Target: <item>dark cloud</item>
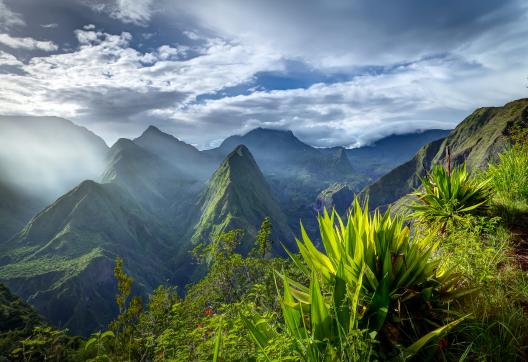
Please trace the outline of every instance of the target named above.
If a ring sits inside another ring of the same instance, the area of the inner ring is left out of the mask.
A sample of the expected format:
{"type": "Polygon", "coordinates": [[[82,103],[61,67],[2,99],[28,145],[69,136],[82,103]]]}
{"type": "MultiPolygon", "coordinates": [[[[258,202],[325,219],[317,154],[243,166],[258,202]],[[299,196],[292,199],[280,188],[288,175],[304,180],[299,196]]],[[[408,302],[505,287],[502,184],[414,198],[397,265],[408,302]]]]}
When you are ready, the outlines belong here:
{"type": "Polygon", "coordinates": [[[134,116],[138,116],[153,109],[160,109],[169,107],[178,104],[187,97],[187,94],[176,91],[164,91],[156,89],[146,89],[142,91],[127,88],[113,87],[85,87],[81,89],[68,89],[57,93],[49,92],[50,98],[60,102],[70,102],[78,105],[78,112],[79,116],[89,116],[101,121],[126,122],[131,120],[134,116]]]}

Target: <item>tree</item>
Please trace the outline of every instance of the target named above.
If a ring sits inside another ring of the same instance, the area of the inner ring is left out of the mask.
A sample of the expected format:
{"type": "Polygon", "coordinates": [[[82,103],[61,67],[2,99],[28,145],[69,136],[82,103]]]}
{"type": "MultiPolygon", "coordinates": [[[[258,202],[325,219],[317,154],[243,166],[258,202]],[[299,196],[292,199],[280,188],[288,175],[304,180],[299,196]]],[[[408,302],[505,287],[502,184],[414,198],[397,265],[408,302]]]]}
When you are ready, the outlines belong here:
{"type": "Polygon", "coordinates": [[[127,350],[117,351],[122,353],[127,352],[129,357],[133,348],[132,343],[133,338],[136,333],[137,323],[143,312],[143,303],[140,297],[136,296],[131,296],[133,278],[126,274],[123,268],[123,260],[118,256],[115,263],[114,274],[117,281],[118,292],[116,296],[116,302],[119,309],[119,313],[115,320],[110,323],[110,328],[114,333],[119,343],[115,344],[127,350]]]}
{"type": "Polygon", "coordinates": [[[262,222],[256,238],[256,246],[260,255],[264,257],[269,253],[271,249],[271,244],[274,242],[270,238],[272,234],[272,226],[270,217],[265,217],[262,222]]]}

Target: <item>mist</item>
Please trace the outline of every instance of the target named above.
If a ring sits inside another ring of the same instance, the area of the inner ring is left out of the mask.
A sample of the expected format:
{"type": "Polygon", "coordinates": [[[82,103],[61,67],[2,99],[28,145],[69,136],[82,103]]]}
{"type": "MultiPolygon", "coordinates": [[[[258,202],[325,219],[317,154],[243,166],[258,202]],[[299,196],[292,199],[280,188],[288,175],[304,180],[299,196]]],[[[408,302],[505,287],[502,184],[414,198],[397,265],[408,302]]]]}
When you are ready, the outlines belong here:
{"type": "Polygon", "coordinates": [[[98,180],[103,171],[105,158],[108,148],[104,141],[86,128],[80,127],[64,119],[55,117],[20,117],[0,116],[0,182],[6,183],[22,192],[49,202],[54,200],[86,179],[98,180]]]}

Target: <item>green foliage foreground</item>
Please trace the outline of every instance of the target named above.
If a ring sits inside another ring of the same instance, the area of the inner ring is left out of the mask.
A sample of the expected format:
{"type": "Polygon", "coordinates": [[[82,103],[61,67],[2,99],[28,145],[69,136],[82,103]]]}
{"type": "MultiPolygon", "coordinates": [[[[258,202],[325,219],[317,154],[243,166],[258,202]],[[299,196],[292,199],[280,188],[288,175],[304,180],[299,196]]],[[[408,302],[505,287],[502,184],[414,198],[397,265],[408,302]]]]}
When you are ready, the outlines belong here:
{"type": "MultiPolygon", "coordinates": [[[[300,358],[307,361],[348,360],[369,360],[374,356],[381,358],[392,358],[399,354],[404,358],[412,356],[431,339],[453,327],[463,319],[458,319],[440,328],[434,327],[449,319],[448,305],[470,291],[458,289],[458,276],[440,268],[440,261],[431,257],[437,246],[429,238],[417,239],[411,237],[409,229],[399,217],[391,217],[390,212],[369,214],[367,205],[362,208],[356,198],[346,223],[334,212],[330,215],[326,212],[319,218],[320,234],[324,249],[319,251],[301,226],[302,240],[297,240],[302,260],[296,255],[290,254],[295,264],[310,280],[309,287],[282,275],[284,282],[284,296],[280,299],[286,328],[290,337],[296,341],[295,346],[300,358]],[[402,344],[411,345],[403,348],[402,344]]],[[[265,353],[272,327],[258,322],[246,322],[257,343],[265,353]]]]}

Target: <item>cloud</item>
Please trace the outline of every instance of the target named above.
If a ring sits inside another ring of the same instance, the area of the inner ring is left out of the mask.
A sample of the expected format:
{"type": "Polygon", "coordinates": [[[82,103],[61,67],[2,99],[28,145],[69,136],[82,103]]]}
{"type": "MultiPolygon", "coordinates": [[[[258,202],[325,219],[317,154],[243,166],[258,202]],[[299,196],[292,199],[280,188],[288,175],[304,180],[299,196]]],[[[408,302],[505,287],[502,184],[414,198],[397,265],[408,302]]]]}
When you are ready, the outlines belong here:
{"type": "Polygon", "coordinates": [[[46,24],[41,24],[40,26],[43,28],[49,29],[56,28],[59,26],[57,23],[50,23],[46,24]]]}
{"type": "Polygon", "coordinates": [[[425,60],[397,68],[390,72],[357,76],[349,81],[330,84],[318,83],[306,89],[259,91],[248,94],[209,100],[184,109],[166,110],[160,117],[173,119],[172,131],[187,140],[207,148],[217,144],[218,140],[235,133],[244,133],[256,127],[264,127],[293,130],[301,139],[313,145],[324,147],[342,145],[349,147],[368,144],[390,134],[435,128],[451,129],[474,109],[482,106],[501,105],[522,95],[525,90],[524,79],[519,77],[519,72],[506,64],[497,72],[488,73],[484,70],[475,70],[473,65],[458,57],[425,60]],[[214,135],[205,144],[203,134],[214,135]]]}
{"type": "Polygon", "coordinates": [[[0,43],[5,45],[11,48],[17,49],[36,50],[40,50],[49,52],[58,50],[58,46],[54,42],[50,41],[41,41],[28,37],[13,37],[6,33],[0,33],[0,43]]]}
{"type": "Polygon", "coordinates": [[[132,35],[128,33],[112,34],[99,31],[81,29],[74,31],[80,46],[72,52],[32,58],[28,63],[19,65],[23,74],[0,74],[0,108],[7,114],[55,115],[80,121],[95,130],[103,129],[110,143],[121,134],[107,133],[106,129],[124,128],[118,124],[127,124],[127,132],[138,132],[156,117],[155,113],[165,109],[184,108],[193,103],[198,95],[205,93],[214,93],[226,87],[250,81],[255,73],[267,69],[281,69],[280,59],[273,54],[263,54],[256,50],[217,38],[211,38],[192,49],[193,57],[188,56],[189,47],[163,45],[148,52],[141,52],[131,47],[132,35]]]}
{"type": "Polygon", "coordinates": [[[145,26],[150,22],[153,11],[153,0],[85,0],[85,4],[97,12],[105,12],[112,18],[119,20],[124,23],[129,23],[141,26],[145,26]]]}
{"type": "Polygon", "coordinates": [[[16,26],[24,26],[25,24],[24,19],[23,21],[22,15],[14,12],[5,5],[4,0],[0,0],[0,30],[4,30],[4,31],[16,26]]]}
{"type": "Polygon", "coordinates": [[[24,64],[21,62],[14,56],[13,55],[3,51],[0,51],[0,66],[21,66],[24,64]]]}
{"type": "Polygon", "coordinates": [[[140,2],[99,0],[90,2],[93,9],[114,18],[119,15],[121,21],[110,21],[99,13],[76,24],[74,32],[50,40],[62,45],[60,53],[19,60],[9,53],[0,53],[0,108],[4,114],[63,115],[104,135],[109,144],[121,136],[132,137],[152,122],[199,147],[210,147],[226,136],[259,126],[294,130],[301,139],[318,146],[366,144],[388,134],[427,128],[450,128],[476,107],[501,104],[526,95],[526,56],[528,49],[527,6],[516,0],[497,2],[488,0],[460,2],[418,2],[406,0],[396,3],[366,2],[337,0],[330,2],[303,0],[253,2],[198,0],[190,2],[164,0],[140,2]]]}
{"type": "Polygon", "coordinates": [[[274,49],[291,58],[301,58],[319,67],[350,67],[368,64],[391,64],[416,60],[426,56],[448,52],[455,48],[471,42],[485,32],[493,32],[497,26],[519,22],[526,24],[526,6],[521,0],[497,1],[493,0],[443,1],[417,1],[413,0],[387,1],[336,0],[332,1],[298,0],[241,1],[233,0],[196,0],[192,1],[167,1],[174,12],[169,16],[176,16],[181,13],[189,14],[204,28],[213,29],[223,36],[236,38],[248,44],[261,44],[274,49]]]}

